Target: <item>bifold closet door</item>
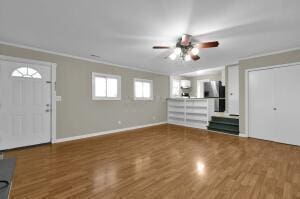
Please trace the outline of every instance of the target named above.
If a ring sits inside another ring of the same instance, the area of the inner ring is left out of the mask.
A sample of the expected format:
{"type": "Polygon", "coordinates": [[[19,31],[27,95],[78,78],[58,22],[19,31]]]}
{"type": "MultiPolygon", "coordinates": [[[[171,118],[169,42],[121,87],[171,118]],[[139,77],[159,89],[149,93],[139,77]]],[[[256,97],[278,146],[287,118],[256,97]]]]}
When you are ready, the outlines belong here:
{"type": "Polygon", "coordinates": [[[249,103],[249,136],[252,137],[267,140],[277,141],[277,137],[274,130],[274,106],[273,108],[274,100],[274,95],[273,91],[274,83],[274,70],[258,70],[249,72],[249,103]]]}
{"type": "Polygon", "coordinates": [[[228,92],[228,113],[231,114],[239,115],[239,67],[237,66],[232,66],[228,67],[228,86],[227,84],[228,92]]]}
{"type": "Polygon", "coordinates": [[[295,65],[293,66],[283,67],[274,69],[274,76],[275,80],[274,87],[274,103],[275,107],[274,116],[274,123],[278,142],[296,145],[300,146],[300,116],[299,118],[300,110],[300,65],[295,65]]]}

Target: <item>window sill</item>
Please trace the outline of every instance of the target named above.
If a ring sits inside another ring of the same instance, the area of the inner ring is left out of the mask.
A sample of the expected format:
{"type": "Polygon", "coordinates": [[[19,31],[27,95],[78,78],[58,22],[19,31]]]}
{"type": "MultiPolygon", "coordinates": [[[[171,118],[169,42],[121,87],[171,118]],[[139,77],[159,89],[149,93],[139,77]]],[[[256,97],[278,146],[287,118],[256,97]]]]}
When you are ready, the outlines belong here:
{"type": "Polygon", "coordinates": [[[92,98],[93,101],[103,101],[101,100],[106,101],[111,100],[112,101],[121,100],[121,98],[107,98],[103,97],[105,98],[101,98],[95,97],[97,98],[92,98]]]}

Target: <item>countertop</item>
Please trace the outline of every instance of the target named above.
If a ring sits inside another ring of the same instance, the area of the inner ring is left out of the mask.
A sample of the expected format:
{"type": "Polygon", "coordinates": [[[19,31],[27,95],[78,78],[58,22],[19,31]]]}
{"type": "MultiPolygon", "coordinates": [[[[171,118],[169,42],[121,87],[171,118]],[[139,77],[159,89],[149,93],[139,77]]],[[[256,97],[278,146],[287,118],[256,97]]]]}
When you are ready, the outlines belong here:
{"type": "MultiPolygon", "coordinates": [[[[5,180],[11,183],[8,187],[1,189],[0,190],[0,199],[6,199],[9,197],[9,193],[11,186],[11,184],[13,178],[14,168],[15,170],[16,159],[14,158],[10,158],[6,159],[0,160],[0,180],[5,180]]],[[[2,186],[2,182],[1,184],[0,186],[2,186]]]]}

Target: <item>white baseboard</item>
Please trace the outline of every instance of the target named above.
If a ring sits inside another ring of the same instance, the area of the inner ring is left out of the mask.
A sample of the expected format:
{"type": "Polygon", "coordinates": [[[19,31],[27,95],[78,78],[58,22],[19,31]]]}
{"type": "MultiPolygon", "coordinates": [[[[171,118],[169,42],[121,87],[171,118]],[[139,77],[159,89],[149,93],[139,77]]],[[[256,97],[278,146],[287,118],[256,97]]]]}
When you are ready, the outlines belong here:
{"type": "Polygon", "coordinates": [[[248,138],[248,136],[244,133],[240,133],[239,136],[242,137],[248,138]]]}
{"type": "Polygon", "coordinates": [[[87,134],[76,136],[64,138],[59,138],[55,140],[52,141],[52,143],[58,143],[70,141],[75,140],[87,138],[103,135],[115,133],[126,131],[142,128],[153,126],[164,124],[168,123],[165,121],[166,122],[161,122],[148,124],[144,125],[136,126],[125,128],[112,130],[100,132],[93,133],[87,134]]]}

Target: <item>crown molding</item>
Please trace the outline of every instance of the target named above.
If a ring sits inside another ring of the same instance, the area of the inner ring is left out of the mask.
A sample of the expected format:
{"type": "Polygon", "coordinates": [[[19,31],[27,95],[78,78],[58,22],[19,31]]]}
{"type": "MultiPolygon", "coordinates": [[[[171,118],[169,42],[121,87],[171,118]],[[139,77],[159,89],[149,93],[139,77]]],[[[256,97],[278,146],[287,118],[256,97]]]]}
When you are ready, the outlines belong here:
{"type": "Polygon", "coordinates": [[[297,50],[300,50],[300,47],[295,47],[297,48],[292,48],[276,51],[270,52],[268,53],[258,54],[251,56],[247,57],[239,58],[239,61],[247,60],[249,59],[258,58],[271,55],[275,55],[277,54],[289,52],[297,50]]]}
{"type": "Polygon", "coordinates": [[[6,45],[8,46],[26,49],[39,52],[51,54],[61,56],[70,58],[75,59],[91,62],[95,63],[104,64],[121,68],[124,68],[139,71],[151,73],[160,75],[169,76],[169,74],[163,73],[162,73],[155,71],[144,69],[139,68],[130,66],[123,65],[111,63],[111,62],[96,60],[79,56],[72,55],[70,54],[53,51],[40,48],[33,47],[25,45],[8,42],[0,40],[0,44],[6,45]]]}

